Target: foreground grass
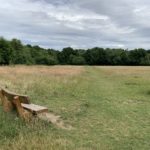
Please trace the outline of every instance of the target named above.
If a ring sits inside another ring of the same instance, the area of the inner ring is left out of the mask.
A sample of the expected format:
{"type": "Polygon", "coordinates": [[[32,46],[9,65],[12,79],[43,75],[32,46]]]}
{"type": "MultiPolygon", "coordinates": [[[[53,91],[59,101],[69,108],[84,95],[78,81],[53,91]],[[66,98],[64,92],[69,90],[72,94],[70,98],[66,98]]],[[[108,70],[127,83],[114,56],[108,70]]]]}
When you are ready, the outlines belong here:
{"type": "Polygon", "coordinates": [[[4,113],[0,107],[0,150],[10,150],[8,149],[17,150],[23,149],[32,150],[36,149],[41,150],[69,150],[73,149],[78,150],[110,150],[108,149],[117,150],[133,149],[138,150],[150,150],[150,95],[150,67],[74,67],[64,66],[53,67],[35,66],[33,67],[17,66],[15,67],[0,67],[0,85],[16,92],[29,95],[32,101],[32,102],[46,106],[55,113],[61,115],[65,122],[72,125],[74,129],[70,131],[63,130],[45,122],[36,121],[30,124],[26,124],[15,116],[14,114],[8,114],[4,113]]]}

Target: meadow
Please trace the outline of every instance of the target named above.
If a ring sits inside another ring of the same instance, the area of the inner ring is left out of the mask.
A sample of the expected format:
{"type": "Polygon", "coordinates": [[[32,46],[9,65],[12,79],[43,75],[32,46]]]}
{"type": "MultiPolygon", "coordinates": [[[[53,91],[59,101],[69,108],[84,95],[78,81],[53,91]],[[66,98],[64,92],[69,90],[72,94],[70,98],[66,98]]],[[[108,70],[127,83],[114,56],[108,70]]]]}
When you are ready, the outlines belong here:
{"type": "Polygon", "coordinates": [[[139,66],[135,67],[123,66],[125,67],[117,66],[74,66],[2,66],[0,69],[0,86],[14,92],[28,95],[33,103],[48,107],[50,111],[61,116],[65,123],[70,125],[74,128],[71,130],[67,130],[59,128],[52,124],[42,121],[27,123],[17,117],[15,113],[4,113],[0,105],[0,150],[79,150],[150,150],[150,67],[143,67],[139,66]]]}

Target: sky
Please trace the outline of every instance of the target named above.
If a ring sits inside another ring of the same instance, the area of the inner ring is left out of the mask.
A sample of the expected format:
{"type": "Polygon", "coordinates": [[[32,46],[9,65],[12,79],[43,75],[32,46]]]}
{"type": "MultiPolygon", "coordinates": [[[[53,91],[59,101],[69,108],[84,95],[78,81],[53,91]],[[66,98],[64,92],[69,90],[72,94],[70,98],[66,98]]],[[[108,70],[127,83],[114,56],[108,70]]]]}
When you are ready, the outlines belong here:
{"type": "Polygon", "coordinates": [[[123,48],[127,49],[140,48],[150,49],[150,1],[148,0],[0,0],[0,36],[9,39],[16,38],[21,40],[25,44],[38,45],[42,47],[48,48],[61,49],[69,46],[75,48],[83,48],[85,49],[95,47],[123,48]]]}

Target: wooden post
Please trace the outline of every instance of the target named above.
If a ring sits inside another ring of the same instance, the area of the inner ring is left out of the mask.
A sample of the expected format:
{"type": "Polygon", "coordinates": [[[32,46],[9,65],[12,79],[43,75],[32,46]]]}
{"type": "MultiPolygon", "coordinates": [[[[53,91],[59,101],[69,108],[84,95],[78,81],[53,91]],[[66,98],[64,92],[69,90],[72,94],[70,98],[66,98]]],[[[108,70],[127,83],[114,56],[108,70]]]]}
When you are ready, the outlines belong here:
{"type": "Polygon", "coordinates": [[[2,90],[0,88],[0,105],[2,105],[2,90]]]}
{"type": "Polygon", "coordinates": [[[5,112],[9,112],[13,110],[14,106],[13,106],[12,102],[10,102],[7,98],[2,92],[2,90],[0,90],[0,93],[1,103],[3,107],[3,109],[5,112]]]}
{"type": "Polygon", "coordinates": [[[12,101],[15,106],[20,117],[26,121],[30,121],[30,120],[32,116],[32,114],[28,111],[24,109],[21,105],[19,98],[19,96],[15,96],[13,100],[14,101],[12,101]]]}

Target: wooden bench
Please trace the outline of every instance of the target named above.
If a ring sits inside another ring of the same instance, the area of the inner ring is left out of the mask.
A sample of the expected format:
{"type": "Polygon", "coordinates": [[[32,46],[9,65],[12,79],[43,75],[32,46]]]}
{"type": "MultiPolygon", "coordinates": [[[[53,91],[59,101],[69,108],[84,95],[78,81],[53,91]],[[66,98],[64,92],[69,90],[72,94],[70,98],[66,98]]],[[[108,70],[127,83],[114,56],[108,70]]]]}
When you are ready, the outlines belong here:
{"type": "Polygon", "coordinates": [[[47,112],[48,112],[48,109],[45,107],[33,104],[31,104],[28,96],[24,95],[22,95],[10,92],[10,91],[3,89],[1,89],[0,92],[0,96],[3,108],[5,112],[9,112],[14,110],[18,110],[17,111],[20,117],[26,120],[30,120],[30,118],[34,115],[36,115],[40,113],[47,112]]]}

